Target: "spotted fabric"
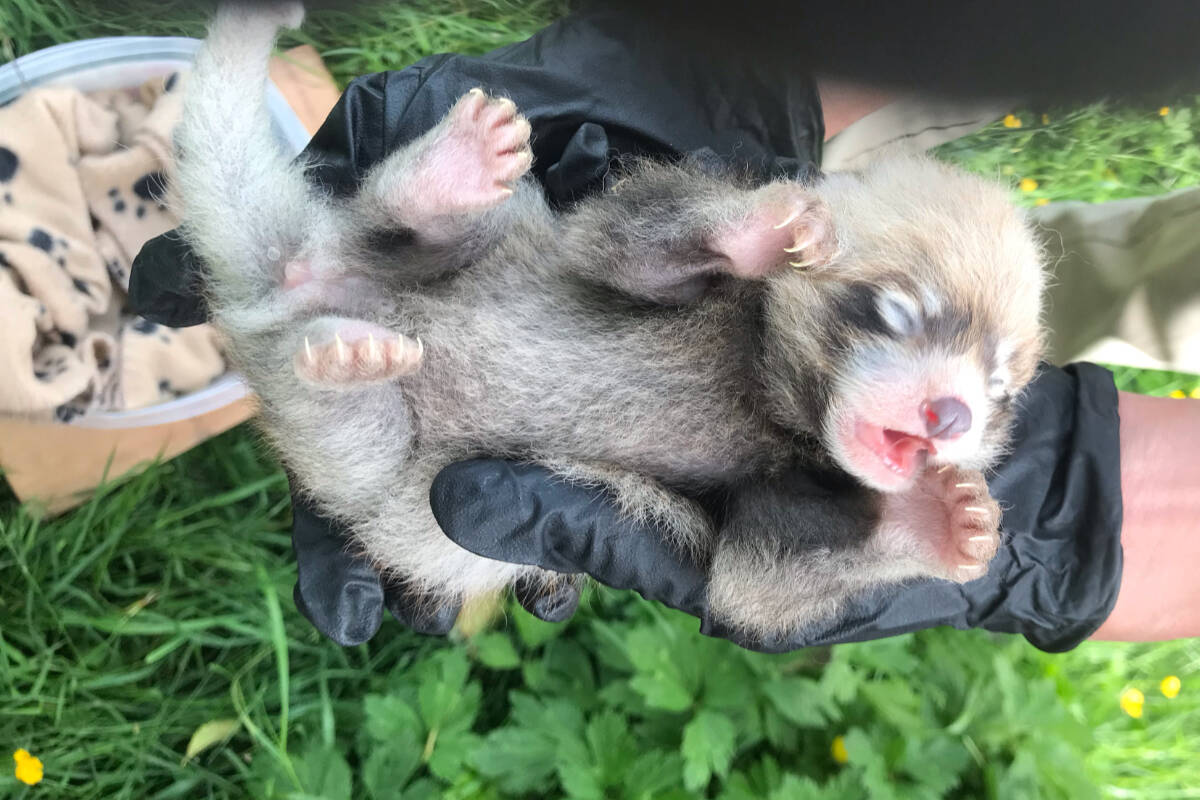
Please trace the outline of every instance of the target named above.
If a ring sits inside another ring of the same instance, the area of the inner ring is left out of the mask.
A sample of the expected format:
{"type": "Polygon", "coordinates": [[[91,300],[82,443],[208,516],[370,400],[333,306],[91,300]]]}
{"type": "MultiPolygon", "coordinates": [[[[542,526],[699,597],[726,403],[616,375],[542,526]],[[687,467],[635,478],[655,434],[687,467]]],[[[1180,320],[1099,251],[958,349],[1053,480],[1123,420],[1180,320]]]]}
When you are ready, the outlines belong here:
{"type": "Polygon", "coordinates": [[[67,421],[94,410],[117,410],[144,407],[203,388],[226,369],[214,332],[207,325],[182,331],[151,324],[125,310],[131,261],[144,242],[175,227],[178,221],[168,203],[171,169],[171,132],[179,116],[186,80],[174,75],[154,79],[135,89],[85,93],[65,87],[34,88],[0,110],[0,376],[0,412],[67,421]]]}

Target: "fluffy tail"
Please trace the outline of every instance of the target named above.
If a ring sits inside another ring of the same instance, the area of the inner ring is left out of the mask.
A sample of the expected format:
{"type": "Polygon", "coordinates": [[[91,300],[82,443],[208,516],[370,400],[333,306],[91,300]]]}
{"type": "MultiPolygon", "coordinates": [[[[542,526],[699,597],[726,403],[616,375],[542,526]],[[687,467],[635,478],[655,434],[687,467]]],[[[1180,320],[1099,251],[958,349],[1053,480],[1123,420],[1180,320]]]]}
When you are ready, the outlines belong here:
{"type": "Polygon", "coordinates": [[[182,118],[175,135],[178,154],[176,197],[182,206],[182,232],[209,271],[207,290],[217,312],[254,303],[278,287],[284,262],[298,251],[315,201],[302,173],[274,137],[266,102],[268,63],[279,28],[300,26],[304,10],[299,2],[227,2],[221,4],[186,82],[182,118]]]}

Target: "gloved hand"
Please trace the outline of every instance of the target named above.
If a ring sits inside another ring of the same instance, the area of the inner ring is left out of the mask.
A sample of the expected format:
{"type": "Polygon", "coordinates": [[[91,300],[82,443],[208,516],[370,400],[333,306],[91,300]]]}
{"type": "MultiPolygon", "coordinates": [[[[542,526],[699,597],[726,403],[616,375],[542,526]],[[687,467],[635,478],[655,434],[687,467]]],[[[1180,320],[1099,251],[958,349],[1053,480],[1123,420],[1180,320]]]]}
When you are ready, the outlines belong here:
{"type": "MultiPolygon", "coordinates": [[[[811,79],[798,70],[779,70],[767,57],[737,59],[679,44],[662,30],[631,24],[622,10],[601,3],[551,26],[532,39],[479,58],[436,55],[404,70],[354,80],[306,151],[311,179],[337,196],[352,192],[373,164],[433,126],[460,95],[476,85],[512,98],[533,126],[534,173],[554,206],[596,190],[613,157],[626,154],[688,155],[722,159],[763,178],[801,174],[815,167],[824,135],[819,100],[811,79]]],[[[836,625],[806,641],[738,641],[764,651],[881,637],[940,624],[1022,633],[1047,651],[1068,649],[1094,631],[1113,606],[1119,581],[1121,506],[1115,388],[1107,372],[1085,364],[1064,370],[1046,367],[1025,398],[1016,448],[990,486],[1005,507],[1006,543],[985,578],[963,586],[928,580],[862,598],[836,625]]],[[[705,634],[729,637],[706,614],[704,572],[664,549],[657,533],[619,519],[607,497],[554,481],[538,468],[484,460],[449,466],[436,481],[430,502],[449,537],[476,554],[573,573],[583,572],[612,587],[629,588],[699,617],[705,634]]],[[[297,607],[326,635],[345,646],[367,641],[381,625],[383,607],[413,629],[436,635],[450,630],[458,608],[435,609],[383,582],[369,565],[349,555],[346,532],[314,512],[299,493],[293,492],[293,542],[298,564],[297,607]]],[[[175,328],[205,321],[202,266],[178,239],[169,234],[148,242],[133,264],[129,302],[139,314],[175,328]]],[[[572,598],[526,598],[518,586],[518,596],[533,613],[553,621],[573,612],[572,598]]]]}
{"type": "Polygon", "coordinates": [[[1106,369],[1079,363],[1064,370],[1045,365],[1030,388],[1014,433],[1013,450],[988,483],[1004,510],[1004,541],[984,578],[962,585],[931,579],[885,588],[858,599],[838,621],[805,637],[774,640],[747,639],[710,618],[705,598],[706,574],[671,550],[660,531],[621,518],[612,502],[595,491],[555,481],[542,467],[484,459],[451,464],[436,477],[431,494],[432,511],[447,535],[464,548],[485,557],[568,573],[584,572],[610,587],[636,590],[645,597],[700,617],[702,633],[732,640],[745,648],[779,653],[809,646],[875,639],[941,625],[1021,634],[1040,649],[1059,653],[1075,647],[1104,622],[1116,601],[1121,567],[1120,471],[1109,466],[1117,457],[1116,389],[1106,369]]]}
{"type": "MultiPolygon", "coordinates": [[[[447,535],[464,548],[484,557],[571,574],[584,573],[614,589],[633,589],[643,596],[698,617],[703,634],[729,639],[746,648],[769,652],[879,638],[941,625],[1021,634],[1040,649],[1059,653],[1074,647],[1104,622],[1116,601],[1121,565],[1119,472],[1105,468],[1116,449],[1115,389],[1107,370],[1081,363],[1062,370],[1045,365],[1030,389],[1014,434],[1014,448],[988,484],[1004,509],[1004,542],[983,579],[960,585],[938,580],[916,581],[861,597],[837,622],[804,638],[750,639],[720,625],[708,615],[705,572],[670,548],[665,535],[651,525],[625,519],[602,491],[565,483],[540,466],[483,458],[449,465],[435,479],[430,497],[433,514],[447,535]]],[[[344,534],[300,503],[295,506],[294,539],[298,562],[297,605],[321,631],[343,645],[365,641],[378,629],[384,605],[403,623],[422,633],[443,634],[453,625],[458,607],[445,607],[432,612],[394,587],[382,587],[374,569],[346,553],[344,534]]],[[[562,621],[575,610],[569,598],[547,607],[543,597],[517,588],[516,597],[529,612],[549,621],[562,621]]]]}

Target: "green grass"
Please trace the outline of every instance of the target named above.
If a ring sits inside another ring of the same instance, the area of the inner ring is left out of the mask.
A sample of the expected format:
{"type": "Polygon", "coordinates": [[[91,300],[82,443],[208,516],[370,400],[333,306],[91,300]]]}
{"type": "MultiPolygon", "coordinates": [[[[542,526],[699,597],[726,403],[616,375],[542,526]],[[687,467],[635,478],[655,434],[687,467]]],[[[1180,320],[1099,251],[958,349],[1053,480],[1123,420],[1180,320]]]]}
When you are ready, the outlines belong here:
{"type": "MultiPolygon", "coordinates": [[[[282,48],[301,43],[314,45],[340,86],[359,75],[390,69],[399,69],[429,54],[444,52],[480,54],[500,46],[525,39],[563,11],[566,0],[416,0],[397,2],[389,0],[354,1],[309,10],[303,30],[285,35],[280,42],[282,48]]],[[[0,55],[11,58],[57,43],[101,36],[142,35],[202,36],[211,3],[171,0],[112,3],[99,0],[7,0],[0,8],[0,55]]]]}
{"type": "MultiPolygon", "coordinates": [[[[935,630],[885,641],[777,657],[758,656],[695,635],[695,622],[621,592],[593,591],[572,623],[551,627],[512,607],[503,628],[467,643],[419,637],[388,621],[370,644],[345,650],[321,639],[293,608],[287,482],[247,429],[239,428],[138,476],[116,482],[81,510],[49,521],[0,492],[0,749],[26,748],[45,762],[45,781],[27,789],[0,768],[0,797],[110,798],[371,797],[688,797],[701,793],[728,798],[885,797],[1200,797],[1200,642],[1141,645],[1088,643],[1065,655],[1049,656],[1012,637],[935,630]],[[1117,697],[1130,685],[1146,693],[1145,714],[1135,721],[1120,710],[1117,697]],[[184,758],[193,733],[216,730],[216,739],[192,758],[184,758]],[[1156,688],[1168,673],[1182,677],[1184,691],[1169,701],[1156,688]],[[842,767],[830,756],[836,736],[843,736],[851,760],[842,767]]],[[[942,155],[983,173],[1009,176],[1020,200],[1097,200],[1161,192],[1196,183],[1198,98],[1150,98],[1142,108],[1049,110],[1049,124],[1025,110],[1019,130],[998,125],[941,149],[942,155]],[[1039,182],[1032,193],[1016,188],[1026,176],[1039,182]]],[[[435,51],[479,52],[526,36],[557,12],[559,2],[425,0],[313,13],[306,33],[342,83],[360,72],[396,67],[435,51]]],[[[12,0],[0,7],[0,46],[10,55],[89,35],[198,32],[203,13],[182,2],[124,4],[115,11],[98,2],[12,0]]],[[[1121,389],[1163,395],[1200,386],[1192,376],[1116,369],[1121,389]]]]}
{"type": "Polygon", "coordinates": [[[1196,185],[1200,180],[1200,96],[1147,99],[1144,104],[1115,108],[1100,104],[1078,109],[1052,109],[1043,113],[1024,111],[1013,115],[1022,125],[1013,129],[999,122],[972,136],[941,146],[939,155],[978,173],[1009,180],[1023,202],[1077,200],[1096,202],[1152,195],[1196,185]],[[1018,189],[1023,178],[1035,181],[1037,187],[1027,192],[1018,189]]]}

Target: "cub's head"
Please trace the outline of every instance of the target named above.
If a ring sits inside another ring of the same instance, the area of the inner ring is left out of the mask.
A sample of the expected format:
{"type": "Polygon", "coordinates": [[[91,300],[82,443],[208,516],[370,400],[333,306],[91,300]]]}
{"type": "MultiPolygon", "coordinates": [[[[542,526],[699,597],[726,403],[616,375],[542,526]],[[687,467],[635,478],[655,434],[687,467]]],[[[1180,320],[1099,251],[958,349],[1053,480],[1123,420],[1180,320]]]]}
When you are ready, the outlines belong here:
{"type": "Polygon", "coordinates": [[[986,469],[1005,447],[1016,398],[1032,378],[1042,353],[1041,303],[1045,277],[1042,254],[1029,223],[1011,203],[1005,189],[924,158],[885,159],[859,173],[829,174],[814,190],[830,207],[841,250],[833,262],[813,270],[772,277],[766,307],[767,378],[775,416],[785,425],[817,434],[837,462],[867,485],[885,492],[907,489],[924,466],[950,463],[969,469],[986,469]]]}

